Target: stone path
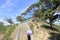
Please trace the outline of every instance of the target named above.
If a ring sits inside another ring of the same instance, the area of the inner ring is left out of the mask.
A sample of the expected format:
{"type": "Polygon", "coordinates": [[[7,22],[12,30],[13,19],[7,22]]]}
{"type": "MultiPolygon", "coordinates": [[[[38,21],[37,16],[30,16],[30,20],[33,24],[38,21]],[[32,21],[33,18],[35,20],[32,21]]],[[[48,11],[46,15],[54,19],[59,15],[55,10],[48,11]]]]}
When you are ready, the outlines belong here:
{"type": "Polygon", "coordinates": [[[38,22],[36,26],[36,24],[32,22],[31,24],[35,25],[34,26],[34,32],[33,30],[34,34],[33,32],[34,38],[34,40],[50,40],[48,38],[50,37],[49,30],[44,29],[46,28],[39,27],[43,24],[39,23],[38,22]],[[38,29],[37,27],[38,25],[38,29]]]}
{"type": "MultiPolygon", "coordinates": [[[[34,25],[34,29],[33,32],[34,32],[31,36],[31,40],[49,40],[50,35],[49,32],[51,30],[44,29],[46,28],[41,27],[42,24],[38,22],[39,23],[36,23],[32,22],[30,23],[34,25]],[[38,29],[37,27],[38,25],[38,29]],[[37,24],[37,25],[36,26],[36,24],[37,24]]],[[[31,29],[30,28],[29,24],[28,26],[29,22],[27,22],[20,24],[15,30],[15,34],[13,34],[13,38],[14,36],[13,40],[27,40],[27,33],[26,35],[27,30],[31,29]]]]}

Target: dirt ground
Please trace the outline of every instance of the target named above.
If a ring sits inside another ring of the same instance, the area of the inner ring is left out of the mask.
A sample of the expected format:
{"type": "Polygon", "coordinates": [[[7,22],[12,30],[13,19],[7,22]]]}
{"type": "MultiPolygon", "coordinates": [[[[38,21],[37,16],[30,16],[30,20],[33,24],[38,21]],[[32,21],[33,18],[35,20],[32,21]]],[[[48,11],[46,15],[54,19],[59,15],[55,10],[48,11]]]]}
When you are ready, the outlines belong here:
{"type": "Polygon", "coordinates": [[[4,34],[2,33],[0,33],[0,40],[3,40],[4,36],[4,34]]]}
{"type": "Polygon", "coordinates": [[[29,23],[24,23],[16,27],[16,28],[12,34],[11,34],[10,38],[14,39],[12,40],[17,40],[17,39],[19,40],[23,40],[27,40],[27,36],[26,31],[31,27],[30,24],[33,24],[33,34],[31,36],[31,40],[51,40],[48,38],[52,36],[48,33],[52,32],[52,30],[48,29],[46,29],[43,27],[40,26],[44,24],[43,22],[43,24],[39,22],[31,22],[29,23]],[[17,32],[18,28],[20,29],[19,32],[17,32]],[[19,34],[19,38],[18,37],[18,36],[15,35],[18,34],[19,34]]]}

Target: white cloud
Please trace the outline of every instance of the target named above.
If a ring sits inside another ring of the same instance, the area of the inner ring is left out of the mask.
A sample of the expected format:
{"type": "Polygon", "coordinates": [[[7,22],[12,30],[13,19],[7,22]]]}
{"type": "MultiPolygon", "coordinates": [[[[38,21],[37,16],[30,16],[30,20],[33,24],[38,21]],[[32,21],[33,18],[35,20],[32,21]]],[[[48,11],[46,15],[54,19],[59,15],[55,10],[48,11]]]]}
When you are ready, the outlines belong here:
{"type": "Polygon", "coordinates": [[[0,22],[3,22],[3,19],[0,19],[0,22]]]}
{"type": "Polygon", "coordinates": [[[54,16],[55,15],[60,15],[60,12],[55,12],[54,16]]]}
{"type": "Polygon", "coordinates": [[[3,19],[0,19],[0,22],[3,22],[5,26],[6,25],[10,25],[10,23],[9,23],[3,19]]]}
{"type": "Polygon", "coordinates": [[[7,0],[6,3],[1,6],[3,9],[6,5],[7,7],[7,4],[11,3],[9,2],[11,1],[7,0]]]}
{"type": "Polygon", "coordinates": [[[1,8],[6,8],[8,6],[13,6],[14,4],[10,1],[12,0],[8,0],[5,2],[6,3],[2,5],[1,8]]]}

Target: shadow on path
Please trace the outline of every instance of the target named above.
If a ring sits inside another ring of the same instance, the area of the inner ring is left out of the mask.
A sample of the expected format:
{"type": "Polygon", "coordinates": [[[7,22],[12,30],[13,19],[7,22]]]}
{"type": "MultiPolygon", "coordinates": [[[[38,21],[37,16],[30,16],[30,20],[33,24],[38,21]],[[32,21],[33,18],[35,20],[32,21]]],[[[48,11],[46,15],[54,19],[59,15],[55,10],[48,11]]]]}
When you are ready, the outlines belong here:
{"type": "Polygon", "coordinates": [[[48,38],[51,40],[60,40],[60,34],[56,33],[50,33],[51,37],[48,38]]]}
{"type": "Polygon", "coordinates": [[[41,27],[43,27],[47,29],[53,30],[54,31],[58,31],[56,28],[45,25],[41,25],[41,27]]]}

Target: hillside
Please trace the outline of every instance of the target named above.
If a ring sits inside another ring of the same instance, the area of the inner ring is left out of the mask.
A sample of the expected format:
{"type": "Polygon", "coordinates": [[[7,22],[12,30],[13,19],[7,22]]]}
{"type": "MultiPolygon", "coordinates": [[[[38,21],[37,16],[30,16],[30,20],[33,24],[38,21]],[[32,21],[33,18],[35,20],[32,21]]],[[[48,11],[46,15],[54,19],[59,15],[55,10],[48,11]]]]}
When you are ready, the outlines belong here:
{"type": "Polygon", "coordinates": [[[11,38],[11,40],[27,40],[27,35],[26,32],[28,29],[31,29],[33,31],[33,34],[31,35],[31,40],[57,40],[57,38],[55,37],[53,39],[51,39],[52,38],[52,36],[54,36],[54,35],[57,36],[56,34],[58,34],[58,33],[54,27],[53,30],[51,28],[50,29],[48,28],[49,25],[47,24],[48,26],[45,25],[46,23],[43,23],[43,22],[25,22],[25,23],[23,23],[16,27],[16,29],[14,30],[14,32],[11,34],[10,38],[11,38]],[[44,27],[43,27],[44,26],[44,27]],[[53,35],[52,35],[53,34],[53,35]]]}

